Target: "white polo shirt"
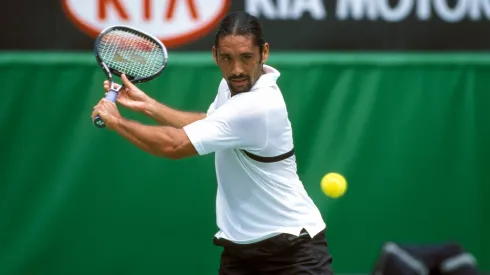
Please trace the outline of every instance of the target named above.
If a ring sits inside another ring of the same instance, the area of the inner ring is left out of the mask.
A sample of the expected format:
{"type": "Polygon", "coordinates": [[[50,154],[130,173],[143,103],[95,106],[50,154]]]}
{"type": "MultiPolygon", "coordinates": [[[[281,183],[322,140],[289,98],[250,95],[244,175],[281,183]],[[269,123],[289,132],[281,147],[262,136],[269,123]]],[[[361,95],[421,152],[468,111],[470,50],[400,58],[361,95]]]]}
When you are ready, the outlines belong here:
{"type": "Polygon", "coordinates": [[[291,150],[293,146],[292,130],[283,96],[276,82],[280,74],[277,70],[264,64],[264,73],[249,92],[241,93],[231,97],[229,88],[225,80],[221,81],[215,101],[209,107],[206,118],[188,125],[183,128],[200,156],[215,152],[215,163],[218,186],[216,204],[217,223],[219,230],[216,237],[230,240],[237,243],[253,243],[283,233],[298,235],[304,227],[312,237],[326,227],[320,212],[305,190],[297,174],[295,156],[276,162],[266,163],[253,160],[243,153],[242,149],[259,156],[270,157],[281,155],[291,150]]]}

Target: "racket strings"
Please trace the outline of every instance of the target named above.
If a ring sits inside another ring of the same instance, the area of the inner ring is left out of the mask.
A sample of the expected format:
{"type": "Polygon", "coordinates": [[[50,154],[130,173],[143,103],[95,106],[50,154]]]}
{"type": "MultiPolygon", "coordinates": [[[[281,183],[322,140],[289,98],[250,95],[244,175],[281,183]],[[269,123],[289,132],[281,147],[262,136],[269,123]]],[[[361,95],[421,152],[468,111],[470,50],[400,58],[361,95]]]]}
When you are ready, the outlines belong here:
{"type": "Polygon", "coordinates": [[[158,72],[165,62],[165,55],[163,49],[156,43],[144,36],[122,30],[115,30],[102,37],[99,46],[99,54],[102,59],[108,66],[121,72],[129,76],[136,77],[148,77],[158,72]]]}

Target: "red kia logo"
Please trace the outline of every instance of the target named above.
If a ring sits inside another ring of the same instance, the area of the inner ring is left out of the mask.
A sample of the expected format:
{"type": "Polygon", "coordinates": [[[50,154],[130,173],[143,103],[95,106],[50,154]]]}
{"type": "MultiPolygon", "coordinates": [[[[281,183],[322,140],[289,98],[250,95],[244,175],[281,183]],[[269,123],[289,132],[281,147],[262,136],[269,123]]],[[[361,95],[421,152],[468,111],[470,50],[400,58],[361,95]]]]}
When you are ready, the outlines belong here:
{"type": "Polygon", "coordinates": [[[82,31],[94,38],[104,29],[113,25],[128,25],[145,31],[159,38],[169,48],[192,42],[209,33],[227,13],[231,4],[231,0],[82,0],[62,0],[63,9],[71,21],[82,31]]]}

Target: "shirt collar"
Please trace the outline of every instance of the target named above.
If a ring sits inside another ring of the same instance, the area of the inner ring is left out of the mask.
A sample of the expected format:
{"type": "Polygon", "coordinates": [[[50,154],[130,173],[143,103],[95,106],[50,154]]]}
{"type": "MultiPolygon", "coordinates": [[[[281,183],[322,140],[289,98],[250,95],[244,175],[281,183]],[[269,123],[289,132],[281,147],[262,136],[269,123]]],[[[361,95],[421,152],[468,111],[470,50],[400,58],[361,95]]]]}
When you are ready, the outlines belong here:
{"type": "Polygon", "coordinates": [[[280,72],[276,69],[271,66],[266,65],[264,64],[263,66],[264,74],[262,74],[251,89],[250,91],[252,91],[260,88],[273,86],[276,85],[276,82],[280,75],[280,72]]]}

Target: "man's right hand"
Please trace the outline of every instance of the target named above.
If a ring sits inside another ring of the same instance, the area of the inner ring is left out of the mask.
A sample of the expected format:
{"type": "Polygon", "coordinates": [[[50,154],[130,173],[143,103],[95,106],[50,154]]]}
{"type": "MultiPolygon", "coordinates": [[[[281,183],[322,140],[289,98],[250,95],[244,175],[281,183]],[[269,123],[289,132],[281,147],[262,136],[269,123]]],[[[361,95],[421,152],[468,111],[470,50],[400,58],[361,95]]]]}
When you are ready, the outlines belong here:
{"type": "MultiPolygon", "coordinates": [[[[121,77],[124,86],[119,92],[117,99],[117,103],[133,111],[138,112],[143,112],[148,106],[152,101],[152,99],[128,80],[124,73],[121,77]]],[[[107,93],[110,89],[110,85],[109,81],[104,81],[104,88],[107,93]]],[[[116,90],[120,85],[118,84],[114,84],[116,90]]]]}

